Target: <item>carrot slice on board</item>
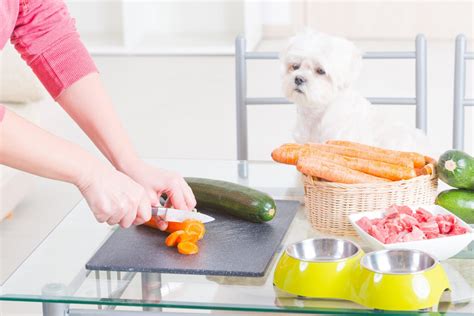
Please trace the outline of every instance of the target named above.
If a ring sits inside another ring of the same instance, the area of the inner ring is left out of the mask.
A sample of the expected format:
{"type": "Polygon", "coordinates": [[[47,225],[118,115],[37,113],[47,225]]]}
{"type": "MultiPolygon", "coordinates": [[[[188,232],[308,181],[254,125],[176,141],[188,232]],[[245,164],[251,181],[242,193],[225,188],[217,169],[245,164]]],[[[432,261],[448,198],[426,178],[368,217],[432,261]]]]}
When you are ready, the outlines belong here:
{"type": "Polygon", "coordinates": [[[178,243],[178,239],[182,234],[186,234],[185,233],[183,230],[179,230],[172,233],[166,238],[165,243],[168,247],[172,247],[177,245],[178,243]]]}
{"type": "Polygon", "coordinates": [[[199,221],[195,220],[187,220],[183,222],[170,222],[168,223],[168,227],[166,231],[171,233],[176,231],[181,230],[188,232],[193,232],[197,233],[199,237],[198,240],[202,239],[205,233],[205,227],[203,223],[199,221]]]}
{"type": "Polygon", "coordinates": [[[184,232],[197,234],[198,238],[198,240],[201,240],[203,238],[206,231],[204,224],[198,221],[188,222],[184,232]]]}
{"type": "Polygon", "coordinates": [[[180,242],[178,245],[178,252],[185,255],[189,255],[198,253],[199,249],[198,246],[194,243],[187,241],[183,241],[185,242],[180,242]]]}
{"type": "Polygon", "coordinates": [[[195,243],[199,240],[199,236],[198,233],[194,232],[189,232],[185,231],[184,233],[179,235],[177,239],[177,243],[179,244],[179,243],[187,241],[195,243]]]}

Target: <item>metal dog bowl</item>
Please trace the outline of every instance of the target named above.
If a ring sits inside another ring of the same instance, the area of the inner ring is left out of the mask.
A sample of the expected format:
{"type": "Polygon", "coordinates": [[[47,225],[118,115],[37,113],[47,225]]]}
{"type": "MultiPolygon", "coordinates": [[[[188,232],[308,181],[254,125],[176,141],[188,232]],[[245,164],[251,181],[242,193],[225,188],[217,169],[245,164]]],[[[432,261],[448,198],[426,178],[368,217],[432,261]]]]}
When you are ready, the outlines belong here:
{"type": "Polygon", "coordinates": [[[382,250],[369,253],[363,257],[351,283],[355,294],[353,300],[370,308],[386,310],[417,310],[430,308],[438,304],[442,293],[449,288],[449,283],[444,270],[437,260],[422,251],[403,249],[392,250],[382,250]]]}
{"type": "Polygon", "coordinates": [[[361,248],[354,243],[348,240],[332,238],[314,238],[292,244],[286,248],[279,260],[275,270],[274,279],[275,286],[288,293],[308,297],[347,299],[349,288],[348,283],[355,268],[358,267],[360,259],[363,255],[361,248]]]}
{"type": "Polygon", "coordinates": [[[348,259],[356,255],[361,251],[359,247],[350,241],[341,239],[329,238],[314,238],[295,243],[287,247],[286,252],[292,258],[303,261],[316,262],[335,262],[348,259]]]}
{"type": "Polygon", "coordinates": [[[437,262],[433,257],[423,252],[415,250],[396,249],[398,250],[384,250],[370,253],[364,256],[361,261],[361,265],[365,268],[376,273],[389,274],[412,274],[424,272],[434,267],[437,262]]]}

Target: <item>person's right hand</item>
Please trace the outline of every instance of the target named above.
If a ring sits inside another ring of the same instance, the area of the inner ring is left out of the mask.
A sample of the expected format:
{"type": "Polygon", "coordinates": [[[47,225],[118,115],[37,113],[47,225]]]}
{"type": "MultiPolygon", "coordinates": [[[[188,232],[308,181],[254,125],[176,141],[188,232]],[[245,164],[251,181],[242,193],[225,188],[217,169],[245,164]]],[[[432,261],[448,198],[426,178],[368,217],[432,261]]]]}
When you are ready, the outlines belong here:
{"type": "Polygon", "coordinates": [[[151,219],[151,204],[148,196],[143,187],[124,174],[116,170],[112,167],[105,164],[95,164],[83,177],[77,186],[87,202],[98,222],[102,223],[106,222],[110,225],[118,224],[124,228],[130,227],[132,224],[139,225],[151,219]]]}

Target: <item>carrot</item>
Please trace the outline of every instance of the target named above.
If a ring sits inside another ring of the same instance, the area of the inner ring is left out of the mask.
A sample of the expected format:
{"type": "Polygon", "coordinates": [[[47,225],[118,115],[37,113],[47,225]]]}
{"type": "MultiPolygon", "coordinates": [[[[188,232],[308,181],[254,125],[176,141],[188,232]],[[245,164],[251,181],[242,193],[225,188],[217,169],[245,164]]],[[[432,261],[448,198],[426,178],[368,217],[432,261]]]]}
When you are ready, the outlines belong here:
{"type": "Polygon", "coordinates": [[[192,221],[188,223],[185,229],[185,232],[189,234],[196,234],[198,238],[198,240],[201,240],[203,238],[206,231],[204,224],[198,221],[192,221]]]}
{"type": "Polygon", "coordinates": [[[159,229],[157,223],[156,218],[152,216],[150,220],[149,221],[144,223],[145,226],[151,227],[157,229],[159,229]]]}
{"type": "Polygon", "coordinates": [[[182,254],[189,255],[198,253],[199,249],[197,245],[196,244],[189,241],[183,241],[178,244],[178,252],[182,254]]]}
{"type": "Polygon", "coordinates": [[[177,245],[179,241],[178,240],[181,235],[186,233],[182,230],[179,230],[172,233],[166,238],[165,242],[166,246],[171,247],[173,247],[177,245]]]}
{"type": "Polygon", "coordinates": [[[274,161],[286,164],[296,165],[299,155],[300,150],[304,147],[304,146],[300,144],[288,143],[289,144],[284,144],[274,150],[273,151],[271,155],[274,161]]]}
{"type": "Polygon", "coordinates": [[[184,233],[179,235],[177,239],[177,242],[178,244],[185,241],[189,241],[195,243],[199,240],[199,236],[198,233],[194,232],[184,232],[184,233]]]}
{"type": "MultiPolygon", "coordinates": [[[[355,170],[379,177],[395,181],[405,179],[410,179],[416,176],[415,169],[401,166],[373,160],[369,160],[360,158],[348,157],[316,149],[312,149],[312,151],[304,153],[302,156],[300,154],[300,160],[306,157],[309,159],[322,159],[327,160],[339,165],[355,170]]],[[[307,159],[305,163],[307,163],[307,159]]]]}
{"type": "Polygon", "coordinates": [[[425,157],[419,153],[411,152],[407,152],[385,149],[377,147],[371,146],[349,141],[335,140],[331,140],[326,142],[328,144],[338,145],[375,153],[376,153],[388,156],[399,157],[399,158],[412,160],[416,169],[422,167],[426,164],[425,157]]]}
{"type": "Polygon", "coordinates": [[[372,183],[385,182],[389,180],[366,174],[362,172],[351,169],[326,160],[320,159],[313,157],[309,158],[304,156],[299,158],[297,169],[304,174],[314,176],[328,181],[348,184],[361,183],[372,183]]]}
{"type": "Polygon", "coordinates": [[[410,168],[414,168],[414,164],[412,160],[405,157],[390,156],[376,152],[370,151],[349,147],[342,146],[338,145],[328,144],[323,144],[309,143],[308,146],[324,151],[330,152],[346,156],[365,159],[379,161],[402,166],[410,168]]]}
{"type": "Polygon", "coordinates": [[[202,222],[195,220],[186,220],[182,222],[169,222],[166,231],[172,233],[179,230],[182,230],[188,233],[189,233],[193,232],[197,234],[199,240],[203,238],[206,231],[204,224],[202,222]]]}
{"type": "Polygon", "coordinates": [[[425,156],[425,160],[427,163],[426,165],[420,168],[416,168],[416,172],[417,176],[422,175],[431,175],[435,172],[436,166],[437,163],[435,159],[431,158],[432,157],[425,156]]]}

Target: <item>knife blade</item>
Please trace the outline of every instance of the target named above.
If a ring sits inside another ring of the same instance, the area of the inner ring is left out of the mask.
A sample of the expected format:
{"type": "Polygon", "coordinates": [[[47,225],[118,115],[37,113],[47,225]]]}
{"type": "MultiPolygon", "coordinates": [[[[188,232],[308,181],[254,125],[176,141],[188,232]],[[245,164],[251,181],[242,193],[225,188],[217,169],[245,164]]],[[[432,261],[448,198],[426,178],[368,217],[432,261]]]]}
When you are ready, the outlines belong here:
{"type": "Polygon", "coordinates": [[[182,222],[189,219],[199,220],[203,223],[207,223],[215,220],[214,218],[208,215],[198,212],[182,210],[172,209],[174,208],[158,207],[152,207],[152,216],[158,216],[163,217],[165,221],[172,222],[182,222]]]}

